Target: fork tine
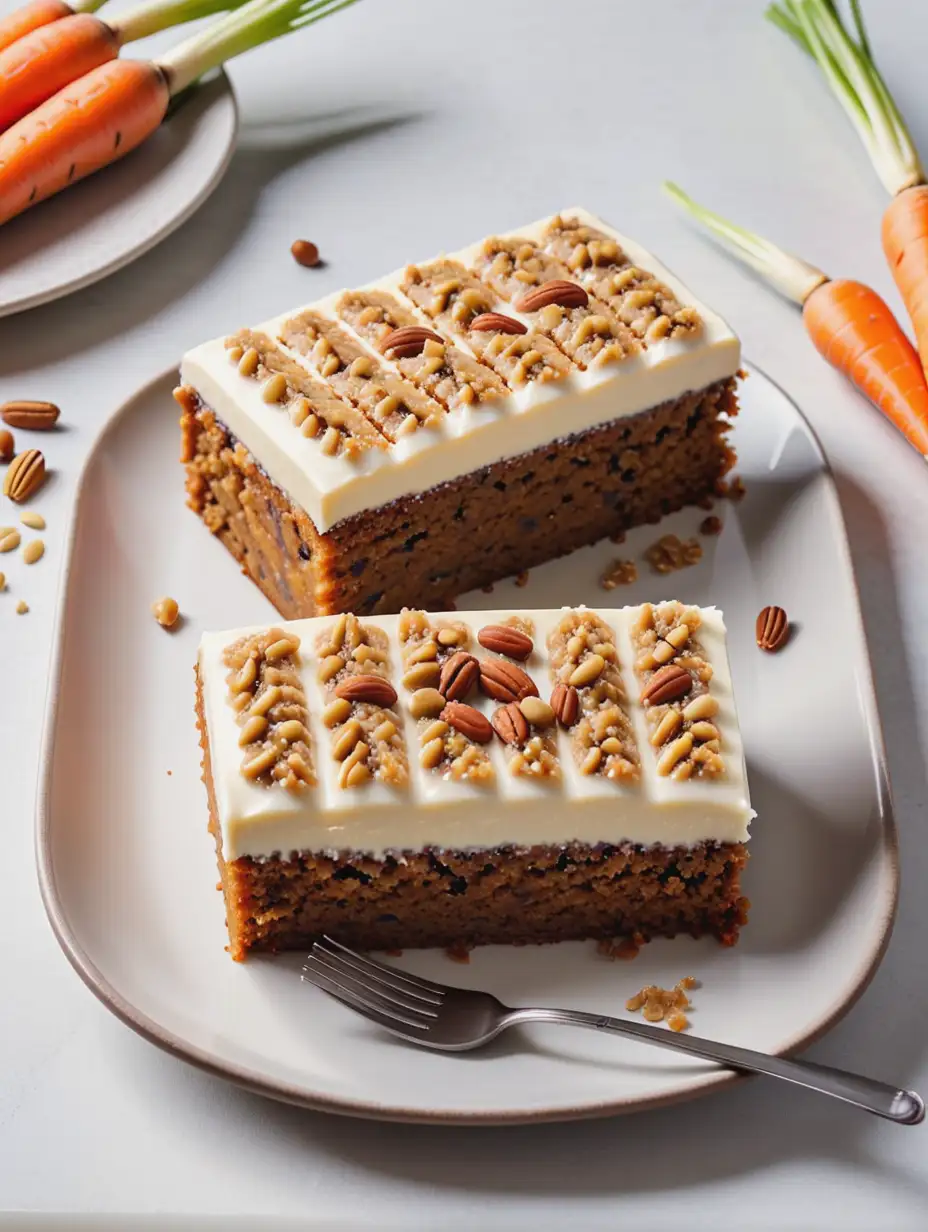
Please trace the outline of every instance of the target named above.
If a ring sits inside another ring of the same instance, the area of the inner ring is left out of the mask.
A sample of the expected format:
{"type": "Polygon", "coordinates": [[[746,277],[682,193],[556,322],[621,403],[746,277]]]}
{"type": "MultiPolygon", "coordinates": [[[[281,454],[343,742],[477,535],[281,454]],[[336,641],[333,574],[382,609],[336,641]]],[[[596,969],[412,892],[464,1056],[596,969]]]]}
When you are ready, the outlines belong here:
{"type": "Polygon", "coordinates": [[[366,977],[364,973],[359,974],[347,965],[343,966],[337,961],[332,961],[326,951],[318,951],[314,950],[307,958],[307,962],[311,961],[327,970],[329,978],[337,985],[357,995],[362,995],[377,1000],[381,1008],[387,1008],[384,1002],[410,1014],[435,1018],[438,1009],[423,1001],[416,1002],[399,991],[388,987],[382,982],[379,986],[366,977]]]}
{"type": "Polygon", "coordinates": [[[391,1000],[372,988],[353,980],[346,982],[349,978],[334,970],[311,954],[307,959],[303,968],[303,972],[323,976],[341,995],[349,997],[371,1010],[376,1011],[408,1025],[427,1029],[435,1019],[421,1013],[416,1009],[391,1000]]]}
{"type": "Polygon", "coordinates": [[[428,1005],[441,1006],[442,996],[425,989],[420,989],[404,978],[404,974],[370,960],[365,960],[342,947],[340,951],[328,947],[323,943],[316,942],[313,947],[313,952],[318,956],[324,956],[342,969],[350,969],[359,974],[367,981],[373,980],[379,985],[428,1005]]]}
{"type": "Polygon", "coordinates": [[[371,1009],[359,999],[340,990],[323,975],[305,967],[302,976],[303,981],[317,988],[325,994],[360,1016],[392,1033],[412,1042],[420,1043],[425,1042],[428,1034],[428,1027],[419,1027],[415,1024],[405,1024],[408,1029],[404,1029],[403,1021],[390,1015],[371,1009]]]}
{"type": "Polygon", "coordinates": [[[410,974],[374,960],[366,955],[362,955],[339,942],[326,934],[318,944],[323,944],[341,951],[363,967],[374,969],[382,975],[387,975],[398,981],[415,986],[419,992],[426,991],[443,996],[449,991],[448,986],[433,982],[410,974]]]}

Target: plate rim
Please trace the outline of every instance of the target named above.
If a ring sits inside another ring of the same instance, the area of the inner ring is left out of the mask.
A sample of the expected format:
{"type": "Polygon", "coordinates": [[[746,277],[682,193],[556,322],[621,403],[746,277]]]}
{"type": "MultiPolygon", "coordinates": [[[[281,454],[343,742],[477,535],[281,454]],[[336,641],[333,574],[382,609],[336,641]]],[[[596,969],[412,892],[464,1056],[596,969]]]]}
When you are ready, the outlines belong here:
{"type": "MultiPolygon", "coordinates": [[[[214,192],[225,175],[237,148],[237,141],[240,124],[240,109],[232,82],[224,68],[220,68],[213,80],[225,86],[217,95],[214,105],[223,102],[231,102],[231,131],[228,143],[221,159],[206,183],[184,208],[137,244],[100,267],[56,287],[25,295],[5,304],[0,303],[0,319],[16,315],[69,296],[87,288],[128,266],[153,249],[190,219],[214,192]]],[[[92,451],[99,444],[99,437],[92,442],[92,451]]],[[[142,392],[139,388],[134,396],[142,392]]]]}
{"type": "MultiPolygon", "coordinates": [[[[744,1081],[748,1076],[722,1070],[711,1073],[679,1090],[656,1096],[616,1098],[570,1106],[490,1112],[425,1109],[310,1093],[302,1086],[272,1079],[246,1066],[218,1060],[215,1055],[183,1039],[140,1010],[110,983],[83,947],[58,894],[52,851],[50,798],[62,670],[67,633],[65,617],[71,600],[70,579],[78,526],[85,499],[87,478],[101,445],[136,405],[177,372],[171,365],[141,385],[115,408],[96,431],[78,474],[63,543],[40,751],[34,838],[37,873],[42,902],[52,931],[66,958],[87,987],[118,1019],[152,1044],[180,1060],[256,1094],[310,1110],[376,1121],[457,1126],[496,1126],[551,1123],[604,1118],[674,1105],[744,1081]]],[[[898,904],[900,885],[899,847],[884,739],[875,690],[870,649],[861,611],[859,588],[833,471],[817,434],[796,401],[760,367],[745,359],[742,365],[768,382],[790,403],[811,435],[839,531],[837,546],[851,581],[855,605],[855,620],[863,651],[861,664],[867,686],[863,700],[872,755],[881,838],[881,887],[883,898],[879,940],[866,956],[844,996],[816,1021],[770,1055],[789,1057],[816,1042],[850,1011],[864,993],[880,965],[892,935],[898,904]]]]}

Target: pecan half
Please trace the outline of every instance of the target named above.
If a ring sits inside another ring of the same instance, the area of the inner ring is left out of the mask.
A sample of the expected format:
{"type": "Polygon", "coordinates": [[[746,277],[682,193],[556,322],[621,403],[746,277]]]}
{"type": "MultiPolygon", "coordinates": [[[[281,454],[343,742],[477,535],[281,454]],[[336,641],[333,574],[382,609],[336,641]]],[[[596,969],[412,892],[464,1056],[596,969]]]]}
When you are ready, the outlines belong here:
{"type": "Polygon", "coordinates": [[[494,653],[506,655],[524,662],[533,652],[533,642],[531,638],[519,630],[511,627],[499,625],[489,625],[482,628],[477,634],[478,642],[486,649],[494,653]]]}
{"type": "Polygon", "coordinates": [[[432,340],[445,344],[445,338],[433,331],[421,326],[408,326],[395,329],[388,334],[382,341],[379,348],[381,352],[391,359],[398,359],[417,356],[422,352],[427,341],[432,340]]]}
{"type": "Polygon", "coordinates": [[[495,711],[491,721],[493,728],[497,734],[505,743],[518,746],[523,744],[528,738],[530,730],[529,724],[516,702],[512,702],[500,707],[495,711]]]}
{"type": "Polygon", "coordinates": [[[551,694],[550,703],[558,721],[563,727],[568,728],[574,724],[578,718],[580,701],[577,688],[563,683],[558,683],[551,694]]]}
{"type": "Polygon", "coordinates": [[[444,708],[439,717],[474,743],[484,744],[489,743],[493,737],[493,729],[489,720],[477,709],[469,705],[455,701],[451,701],[444,708]]]}
{"type": "Polygon", "coordinates": [[[479,664],[475,657],[465,651],[458,651],[447,659],[442,667],[439,681],[438,690],[448,701],[459,701],[466,697],[477,682],[480,672],[479,664]]]}
{"type": "Polygon", "coordinates": [[[54,403],[38,401],[9,401],[0,408],[0,418],[11,427],[40,431],[52,428],[59,418],[59,409],[54,403]]]}
{"type": "Polygon", "coordinates": [[[779,650],[787,641],[790,633],[790,626],[787,614],[783,608],[776,606],[766,606],[758,615],[756,623],[756,644],[763,650],[773,653],[779,650]]]}
{"type": "Polygon", "coordinates": [[[527,696],[538,696],[538,689],[531,677],[521,669],[503,660],[494,659],[480,661],[480,689],[490,698],[505,703],[516,702],[527,696]]]}
{"type": "Polygon", "coordinates": [[[474,317],[469,326],[469,330],[473,332],[495,332],[512,335],[524,335],[529,331],[524,324],[514,318],[498,312],[485,312],[474,317]]]}
{"type": "Polygon", "coordinates": [[[46,472],[44,457],[40,450],[30,449],[16,456],[10,464],[4,478],[3,493],[15,502],[20,503],[25,501],[35,493],[44,481],[46,472]]]}
{"type": "Polygon", "coordinates": [[[372,675],[357,675],[341,682],[335,689],[335,696],[356,704],[364,702],[383,707],[392,707],[397,699],[397,694],[391,683],[383,677],[372,675]]]}
{"type": "Polygon", "coordinates": [[[641,701],[655,706],[678,700],[690,692],[693,686],[693,678],[685,668],[674,664],[669,664],[654,673],[641,695],[641,701]]]}
{"type": "Polygon", "coordinates": [[[532,312],[537,311],[551,304],[556,304],[565,308],[585,307],[589,301],[589,296],[581,285],[567,280],[555,279],[544,283],[530,290],[515,300],[513,305],[518,312],[532,312]]]}

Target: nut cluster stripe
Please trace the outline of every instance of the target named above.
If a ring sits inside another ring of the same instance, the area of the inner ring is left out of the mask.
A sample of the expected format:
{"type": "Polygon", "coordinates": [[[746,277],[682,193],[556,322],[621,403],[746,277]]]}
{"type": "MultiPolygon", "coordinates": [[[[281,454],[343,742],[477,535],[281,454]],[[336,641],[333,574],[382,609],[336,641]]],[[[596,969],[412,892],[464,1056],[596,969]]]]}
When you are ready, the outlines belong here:
{"type": "Polygon", "coordinates": [[[324,724],[332,730],[331,755],[339,765],[337,780],[341,789],[355,788],[374,778],[392,788],[405,788],[408,782],[408,763],[401,719],[396,708],[397,694],[391,681],[387,634],[374,626],[361,623],[355,615],[341,615],[318,635],[315,648],[318,658],[317,679],[326,701],[322,717],[324,724]]]}
{"type": "Polygon", "coordinates": [[[299,671],[300,639],[290,632],[277,627],[237,640],[225,649],[222,660],[227,669],[228,701],[235,713],[239,730],[238,743],[243,752],[239,771],[244,778],[268,786],[277,783],[292,792],[299,792],[316,783],[308,724],[307,702],[299,671]]]}
{"type": "Polygon", "coordinates": [[[678,779],[721,777],[726,769],[721,754],[721,732],[714,721],[720,706],[710,691],[713,670],[696,635],[702,620],[699,610],[673,601],[657,605],[645,604],[631,630],[636,655],[635,672],[641,684],[641,702],[644,707],[658,773],[678,779]]]}

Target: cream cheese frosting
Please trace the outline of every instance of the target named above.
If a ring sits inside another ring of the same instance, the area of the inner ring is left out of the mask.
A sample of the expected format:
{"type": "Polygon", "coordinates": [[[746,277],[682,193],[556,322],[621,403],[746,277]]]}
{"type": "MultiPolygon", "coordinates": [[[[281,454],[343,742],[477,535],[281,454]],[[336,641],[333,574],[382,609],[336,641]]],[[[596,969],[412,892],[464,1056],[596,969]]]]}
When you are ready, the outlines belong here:
{"type": "MultiPolygon", "coordinates": [[[[718,731],[724,773],[714,778],[679,778],[659,772],[659,752],[651,742],[632,639],[642,608],[595,608],[612,631],[641,769],[630,782],[581,772],[567,731],[550,728],[561,773],[547,780],[512,775],[505,745],[497,739],[485,746],[494,772],[489,782],[471,783],[423,768],[418,757],[418,729],[403,687],[398,615],[364,618],[363,625],[387,635],[387,671],[400,696],[396,706],[408,755],[408,781],[393,788],[374,778],[350,788],[339,786],[339,764],[331,753],[332,732],[321,721],[325,701],[319,681],[321,654],[316,645],[339,618],[328,616],[274,625],[300,639],[298,671],[304,691],[316,784],[298,792],[250,781],[242,773],[241,729],[230,700],[225,650],[240,638],[263,630],[257,627],[205,634],[201,640],[198,664],[215,799],[224,858],[284,856],[296,851],[353,851],[375,856],[434,848],[450,850],[481,850],[507,846],[620,843],[667,846],[746,842],[752,814],[721,613],[713,607],[699,609],[698,643],[712,670],[710,690],[718,709],[712,720],[718,731]]],[[[518,617],[534,628],[534,651],[522,665],[545,700],[550,696],[555,676],[547,639],[568,610],[440,613],[429,617],[436,625],[464,623],[471,635],[468,651],[480,660],[494,657],[476,642],[478,629],[518,617]]],[[[490,718],[499,704],[476,692],[466,700],[490,718]]]]}
{"type": "MultiPolygon", "coordinates": [[[[541,244],[554,218],[593,227],[619,244],[627,259],[661,281],[679,302],[697,313],[701,327],[690,334],[640,340],[621,360],[583,367],[571,361],[567,374],[557,381],[508,383],[502,393],[464,405],[457,405],[380,448],[364,450],[354,456],[327,453],[322,439],[301,434],[282,405],[267,401],[262,386],[231,362],[224,338],[212,340],[187,353],[181,365],[181,382],[193,387],[278,486],[307,513],[322,534],[341,521],[571,435],[650,408],[735,375],[741,365],[739,341],[723,319],[702,304],[650,254],[585,210],[571,209],[501,237],[541,244]]],[[[317,381],[321,376],[309,357],[282,340],[284,325],[310,309],[339,325],[380,364],[387,363],[370,341],[347,324],[338,307],[343,291],[254,327],[317,381]]],[[[417,321],[441,334],[448,344],[476,356],[462,336],[448,335],[402,291],[405,269],[375,281],[363,290],[390,294],[417,321]]],[[[494,299],[494,309],[533,328],[533,314],[521,312],[482,281],[494,299]]],[[[447,256],[476,274],[483,242],[447,256]]]]}

